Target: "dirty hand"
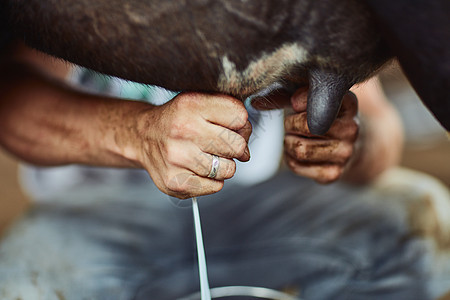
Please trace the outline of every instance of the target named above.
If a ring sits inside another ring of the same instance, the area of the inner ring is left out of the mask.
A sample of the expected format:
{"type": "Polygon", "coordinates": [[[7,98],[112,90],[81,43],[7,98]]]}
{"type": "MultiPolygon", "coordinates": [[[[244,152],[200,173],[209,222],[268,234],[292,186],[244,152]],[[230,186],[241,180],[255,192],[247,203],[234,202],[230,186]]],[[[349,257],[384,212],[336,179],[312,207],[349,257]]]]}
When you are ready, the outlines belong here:
{"type": "Polygon", "coordinates": [[[180,198],[186,198],[214,193],[222,189],[225,179],[231,178],[234,174],[236,169],[235,158],[241,161],[248,161],[250,156],[247,144],[251,131],[251,127],[246,110],[242,102],[229,96],[192,93],[183,93],[163,105],[152,109],[150,113],[144,112],[143,123],[141,127],[142,141],[142,152],[139,159],[148,172],[159,189],[168,195],[180,198]],[[213,155],[219,156],[219,167],[214,178],[208,178],[212,170],[213,155]]]}
{"type": "Polygon", "coordinates": [[[297,113],[285,117],[285,137],[284,141],[285,155],[285,159],[290,169],[295,173],[299,175],[311,178],[320,183],[330,183],[340,178],[349,162],[354,152],[359,130],[359,121],[357,117],[358,106],[356,96],[352,93],[347,93],[344,97],[340,111],[337,118],[328,132],[323,136],[313,136],[308,130],[306,114],[307,94],[307,90],[303,89],[299,89],[291,98],[292,109],[297,113]]]}

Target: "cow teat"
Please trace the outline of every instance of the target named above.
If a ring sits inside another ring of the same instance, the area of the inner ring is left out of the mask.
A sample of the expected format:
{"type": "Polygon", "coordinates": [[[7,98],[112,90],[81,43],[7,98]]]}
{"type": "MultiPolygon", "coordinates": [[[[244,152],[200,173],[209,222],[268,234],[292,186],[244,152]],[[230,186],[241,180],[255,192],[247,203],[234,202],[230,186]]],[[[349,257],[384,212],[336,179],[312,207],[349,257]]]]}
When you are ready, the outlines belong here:
{"type": "Polygon", "coordinates": [[[318,69],[312,69],[309,74],[309,83],[310,81],[307,104],[307,117],[308,127],[311,133],[315,135],[323,135],[329,130],[339,111],[343,97],[348,90],[352,85],[349,79],[330,70],[318,69]]]}

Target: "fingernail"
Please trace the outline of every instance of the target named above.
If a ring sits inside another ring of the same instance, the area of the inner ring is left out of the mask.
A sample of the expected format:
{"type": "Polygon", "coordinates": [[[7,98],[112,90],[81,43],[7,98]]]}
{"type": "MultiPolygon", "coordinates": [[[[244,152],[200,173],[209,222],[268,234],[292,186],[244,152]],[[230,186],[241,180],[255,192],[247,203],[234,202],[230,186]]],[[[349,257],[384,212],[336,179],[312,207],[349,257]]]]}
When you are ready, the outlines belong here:
{"type": "Polygon", "coordinates": [[[244,152],[245,156],[249,158],[247,159],[250,159],[250,152],[248,146],[247,146],[244,152]]]}

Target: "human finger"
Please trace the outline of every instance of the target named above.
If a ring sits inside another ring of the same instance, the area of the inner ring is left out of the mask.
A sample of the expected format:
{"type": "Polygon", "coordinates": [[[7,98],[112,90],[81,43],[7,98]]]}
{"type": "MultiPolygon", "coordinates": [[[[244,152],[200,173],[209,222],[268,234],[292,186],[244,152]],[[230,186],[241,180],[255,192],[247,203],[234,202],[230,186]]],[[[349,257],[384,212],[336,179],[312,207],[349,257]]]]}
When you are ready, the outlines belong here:
{"type": "MultiPolygon", "coordinates": [[[[300,134],[307,136],[312,136],[309,131],[306,119],[306,115],[302,114],[306,111],[307,101],[307,90],[299,89],[291,98],[292,106],[295,111],[304,115],[293,114],[287,117],[290,120],[285,121],[286,129],[292,132],[296,131],[300,134]]],[[[343,98],[342,104],[336,120],[333,124],[328,132],[325,136],[343,136],[339,132],[348,122],[338,122],[338,120],[344,120],[351,121],[356,116],[358,109],[358,105],[356,96],[352,92],[348,92],[343,98]],[[334,128],[336,132],[332,132],[334,128]],[[336,126],[337,122],[339,125],[336,126]]],[[[352,130],[348,131],[350,135],[352,130]]],[[[345,137],[348,134],[344,134],[345,137]]]]}
{"type": "Polygon", "coordinates": [[[313,137],[318,139],[323,138],[329,138],[342,140],[355,141],[358,135],[359,129],[359,120],[357,116],[349,117],[343,117],[336,119],[332,126],[326,134],[322,136],[312,135],[309,130],[307,122],[307,116],[305,111],[301,113],[294,114],[285,117],[285,132],[288,134],[292,134],[299,135],[307,137],[313,137]]]}
{"type": "Polygon", "coordinates": [[[346,141],[355,142],[359,134],[359,126],[360,122],[358,117],[356,116],[350,118],[336,119],[332,126],[325,136],[326,137],[339,140],[346,141]]]}
{"type": "MultiPolygon", "coordinates": [[[[164,151],[164,157],[165,169],[168,169],[172,173],[182,173],[187,170],[192,172],[197,175],[203,177],[208,177],[212,168],[213,158],[212,154],[203,152],[198,146],[190,142],[184,141],[170,144],[170,147],[166,147],[164,151]]],[[[233,160],[215,155],[219,158],[219,166],[218,171],[215,177],[216,180],[222,180],[231,178],[234,174],[236,170],[236,165],[233,160]]]]}
{"type": "Polygon", "coordinates": [[[184,170],[180,170],[172,175],[174,176],[169,176],[167,181],[165,182],[165,186],[160,189],[168,195],[182,199],[185,199],[193,197],[206,195],[215,193],[219,191],[223,188],[224,181],[216,180],[208,178],[201,177],[188,171],[184,170]]]}
{"type": "Polygon", "coordinates": [[[311,164],[299,162],[295,158],[290,156],[286,152],[285,158],[286,162],[289,167],[295,174],[313,179],[320,183],[330,183],[338,180],[341,176],[344,170],[344,166],[337,164],[311,164]]]}
{"type": "Polygon", "coordinates": [[[358,104],[356,96],[352,92],[348,92],[343,98],[342,105],[338,114],[338,115],[329,130],[324,136],[340,140],[355,141],[358,135],[359,129],[359,119],[357,116],[358,108],[358,104]]]}
{"type": "Polygon", "coordinates": [[[235,131],[244,138],[247,143],[248,143],[250,137],[252,132],[252,124],[247,119],[246,125],[245,123],[244,127],[239,130],[235,131]]]}
{"type": "MultiPolygon", "coordinates": [[[[338,115],[340,117],[348,115],[352,116],[356,115],[358,108],[357,98],[355,94],[350,91],[344,95],[343,99],[338,115]]],[[[291,97],[291,102],[293,110],[297,112],[302,112],[306,111],[307,105],[307,101],[308,89],[304,88],[299,88],[291,97]]]]}
{"type": "Polygon", "coordinates": [[[293,134],[300,135],[308,137],[318,137],[319,139],[319,136],[312,135],[309,130],[307,122],[307,113],[305,112],[300,112],[302,113],[298,113],[286,116],[285,119],[284,123],[285,131],[287,134],[293,134]]]}
{"type": "Polygon", "coordinates": [[[233,130],[239,130],[243,128],[246,124],[248,120],[248,113],[242,101],[227,95],[214,94],[205,96],[206,98],[202,102],[201,113],[204,119],[211,123],[216,124],[228,129],[233,130]]]}
{"type": "Polygon", "coordinates": [[[213,171],[212,169],[216,159],[218,160],[216,167],[216,173],[212,179],[219,180],[224,180],[233,177],[236,171],[236,164],[233,160],[206,153],[200,151],[196,156],[186,158],[185,164],[192,172],[201,177],[209,177],[213,171]]]}
{"type": "Polygon", "coordinates": [[[243,136],[236,132],[223,127],[217,125],[211,124],[211,126],[208,126],[208,134],[204,134],[202,137],[198,137],[196,143],[203,152],[213,154],[221,157],[228,158],[235,158],[241,161],[248,161],[250,158],[250,154],[247,145],[247,141],[243,136]]]}
{"type": "Polygon", "coordinates": [[[245,149],[244,152],[245,155],[249,155],[239,159],[242,161],[248,161],[250,158],[250,151],[248,145],[249,139],[251,135],[252,131],[252,124],[249,122],[251,121],[247,121],[246,125],[241,129],[236,132],[243,137],[247,144],[245,149]]]}
{"type": "MultiPolygon", "coordinates": [[[[174,130],[169,130],[169,135],[171,139],[177,143],[180,141],[184,143],[194,144],[198,146],[203,152],[213,154],[227,158],[236,158],[243,161],[249,161],[249,151],[247,145],[247,141],[251,133],[251,125],[249,121],[237,132],[216,124],[211,123],[202,119],[198,122],[184,122],[179,125],[173,126],[174,130]]],[[[176,144],[171,146],[169,144],[166,148],[171,151],[177,148],[185,150],[186,144],[180,145],[176,144]]]]}
{"type": "Polygon", "coordinates": [[[353,152],[353,144],[349,142],[345,142],[337,140],[311,139],[289,134],[285,136],[284,143],[284,148],[287,153],[291,157],[302,163],[328,163],[345,164],[351,156],[353,152]]]}

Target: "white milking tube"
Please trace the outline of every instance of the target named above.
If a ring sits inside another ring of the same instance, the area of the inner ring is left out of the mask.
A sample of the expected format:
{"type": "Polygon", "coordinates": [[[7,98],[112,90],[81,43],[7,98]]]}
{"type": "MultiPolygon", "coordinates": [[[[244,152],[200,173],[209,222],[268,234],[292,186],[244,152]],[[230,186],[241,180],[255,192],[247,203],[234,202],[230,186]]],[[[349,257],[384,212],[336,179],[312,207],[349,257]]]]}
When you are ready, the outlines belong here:
{"type": "Polygon", "coordinates": [[[203,241],[201,226],[199,211],[198,205],[196,197],[192,197],[192,204],[194,219],[196,240],[197,246],[198,263],[200,282],[201,300],[211,300],[211,296],[210,291],[208,279],[206,260],[203,241]]]}

